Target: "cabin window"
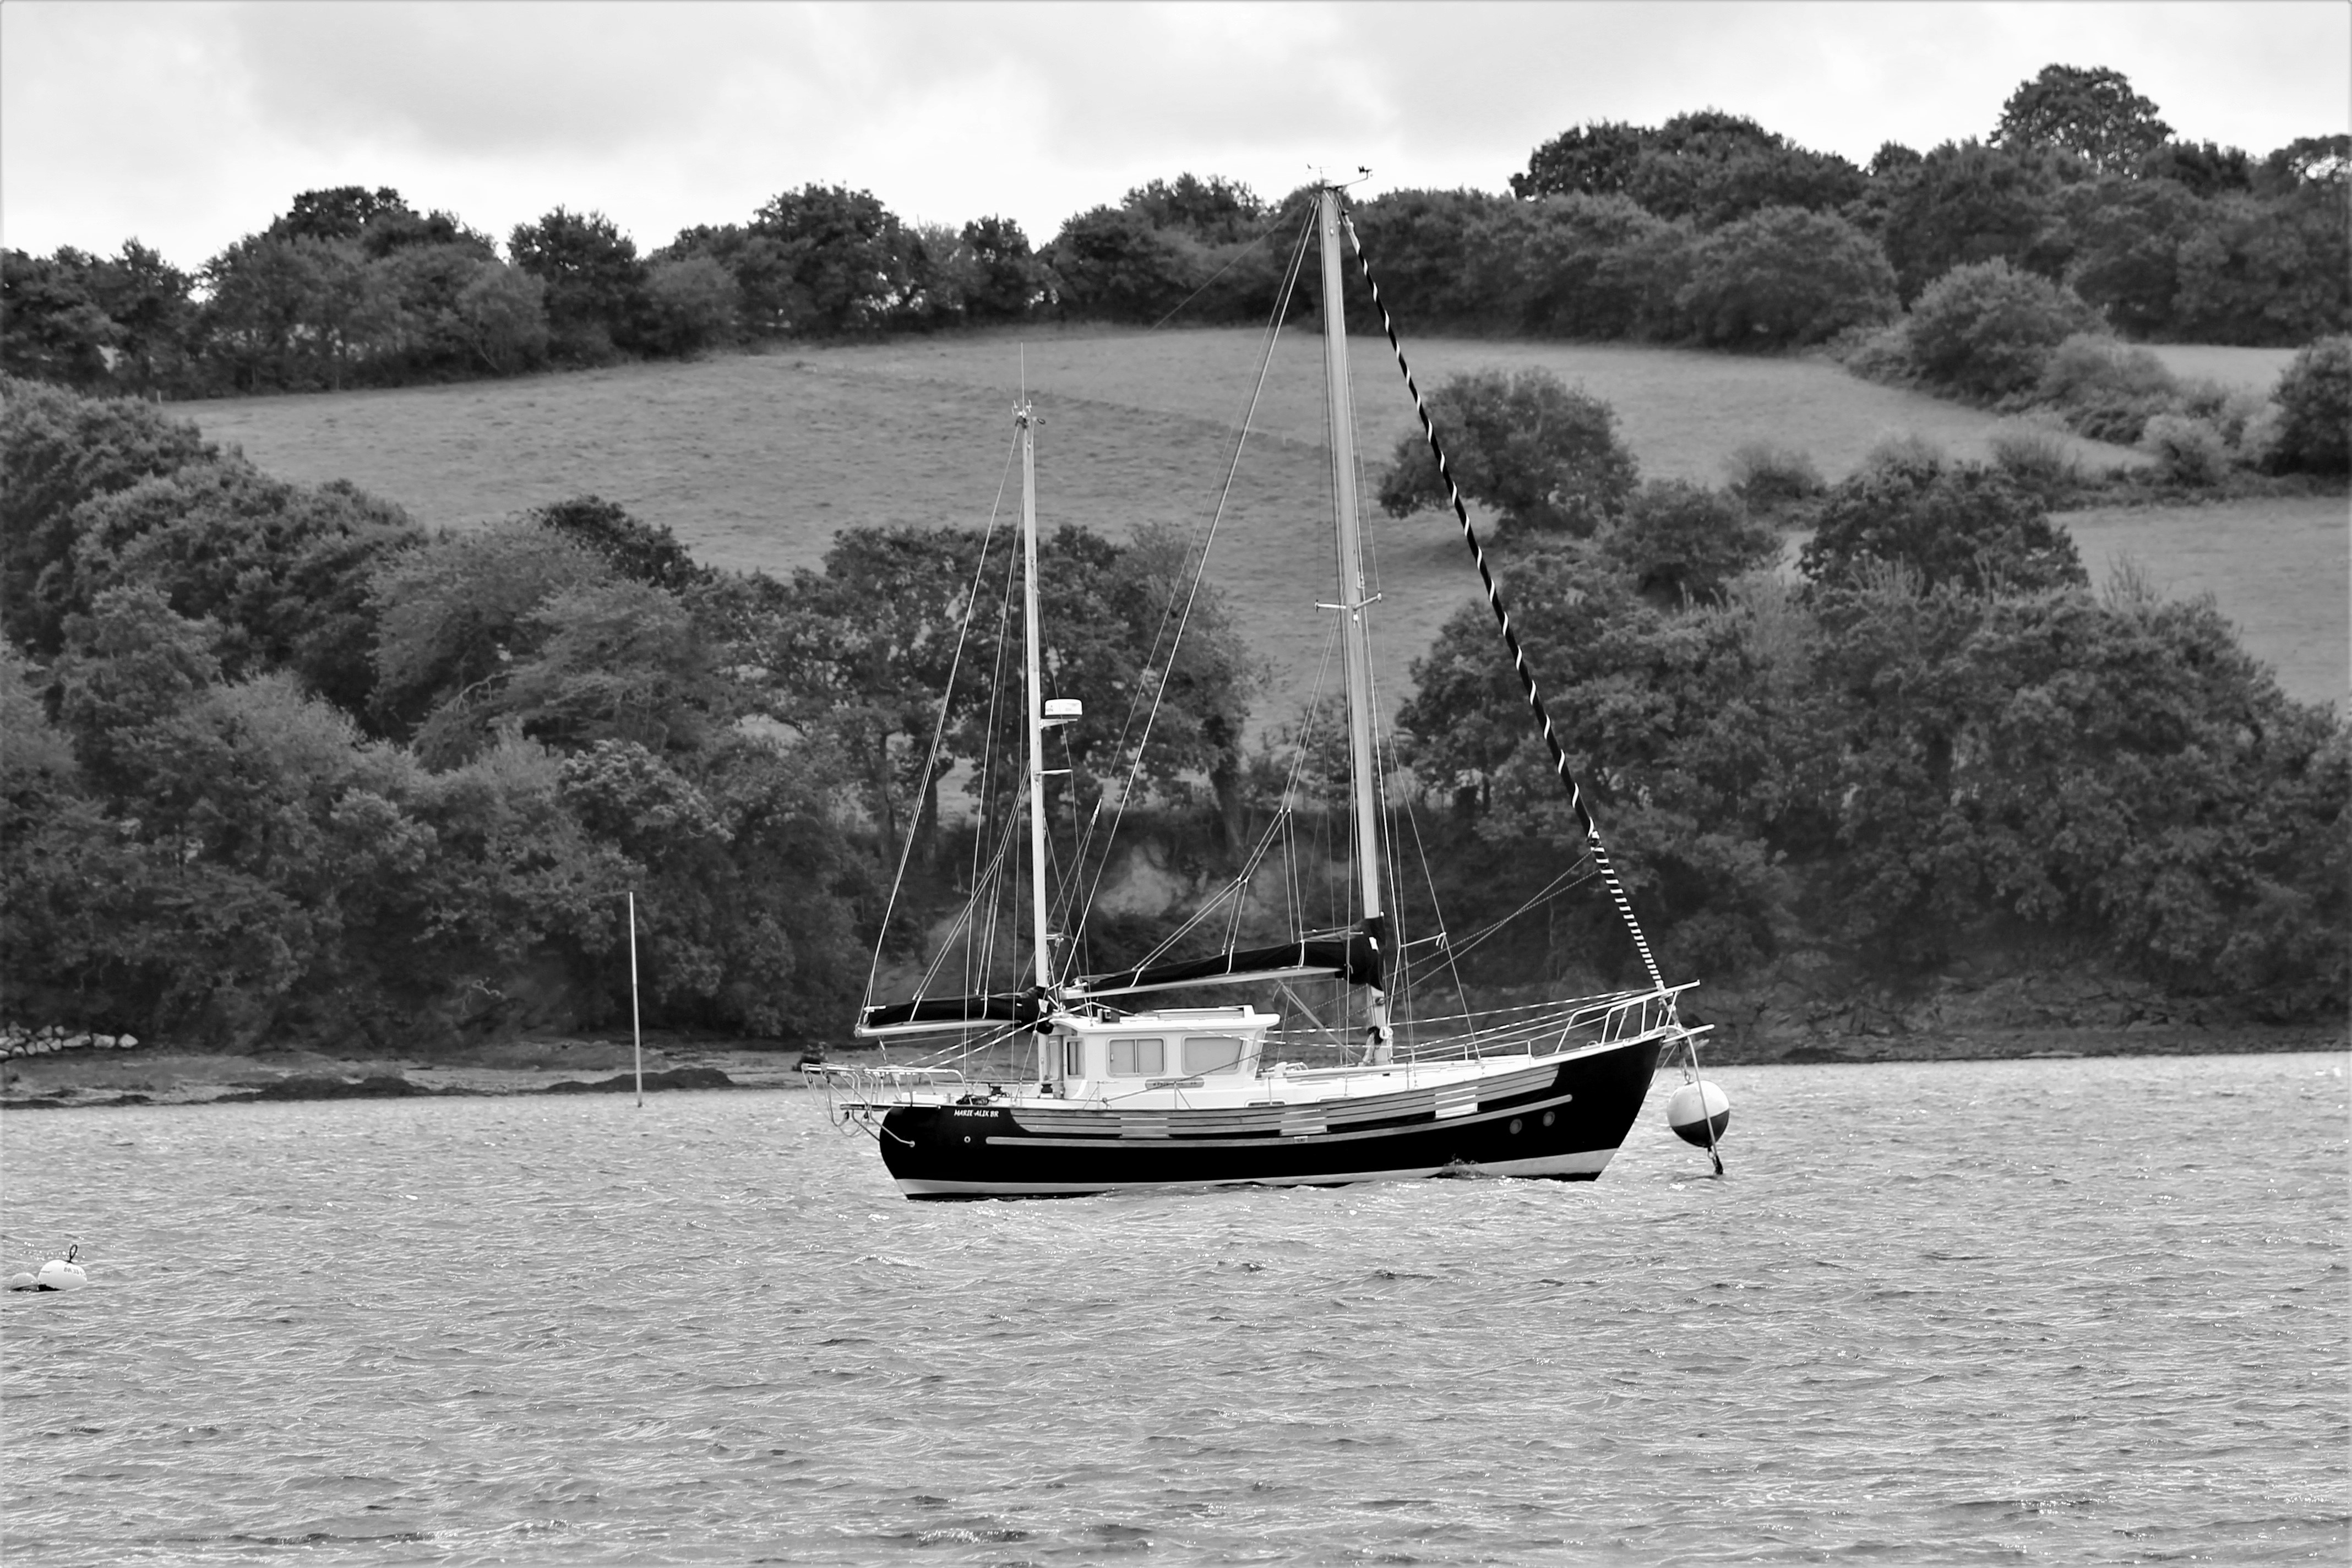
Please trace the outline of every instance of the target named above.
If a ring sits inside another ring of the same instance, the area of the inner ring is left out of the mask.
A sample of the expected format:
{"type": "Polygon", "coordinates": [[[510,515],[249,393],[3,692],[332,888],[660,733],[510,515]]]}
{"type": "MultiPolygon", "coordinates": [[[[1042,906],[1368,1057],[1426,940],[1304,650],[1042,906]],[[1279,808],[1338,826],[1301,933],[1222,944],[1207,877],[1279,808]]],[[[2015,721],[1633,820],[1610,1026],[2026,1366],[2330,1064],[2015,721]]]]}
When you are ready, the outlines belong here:
{"type": "Polygon", "coordinates": [[[1186,1075],[1211,1074],[1234,1070],[1240,1066],[1244,1053],[1244,1042],[1239,1037],[1217,1036],[1186,1037],[1182,1046],[1182,1068],[1186,1075]]]}
{"type": "Polygon", "coordinates": [[[1114,1038],[1109,1043],[1109,1072],[1111,1076],[1130,1077],[1157,1075],[1165,1070],[1165,1041],[1159,1038],[1114,1038]]]}
{"type": "Polygon", "coordinates": [[[1081,1079],[1085,1077],[1084,1067],[1084,1041],[1080,1037],[1065,1040],[1064,1048],[1064,1077],[1073,1079],[1081,1079]]]}

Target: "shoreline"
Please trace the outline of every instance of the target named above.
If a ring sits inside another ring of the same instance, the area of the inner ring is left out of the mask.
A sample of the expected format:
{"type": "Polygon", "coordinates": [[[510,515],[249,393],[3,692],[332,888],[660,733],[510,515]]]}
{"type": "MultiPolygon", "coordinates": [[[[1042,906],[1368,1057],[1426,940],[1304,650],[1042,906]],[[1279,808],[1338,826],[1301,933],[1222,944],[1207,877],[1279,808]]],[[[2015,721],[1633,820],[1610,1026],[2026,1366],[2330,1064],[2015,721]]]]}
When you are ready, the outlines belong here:
{"type": "MultiPolygon", "coordinates": [[[[425,1056],[346,1058],[303,1050],[232,1054],[85,1048],[8,1059],[0,1071],[0,1110],[415,1098],[487,1098],[631,1092],[634,1087],[629,1044],[599,1038],[507,1042],[425,1056]]],[[[2346,1051],[2352,1044],[2342,1026],[2294,1026],[2074,1027],[1953,1031],[1929,1035],[1825,1035],[1802,1044],[1720,1039],[1701,1047],[1702,1067],[1801,1066],[2346,1051]]],[[[646,1091],[713,1089],[805,1091],[801,1051],[741,1041],[701,1042],[666,1039],[645,1047],[646,1091]]],[[[826,1059],[838,1063],[877,1062],[879,1050],[829,1051],[826,1059]]]]}

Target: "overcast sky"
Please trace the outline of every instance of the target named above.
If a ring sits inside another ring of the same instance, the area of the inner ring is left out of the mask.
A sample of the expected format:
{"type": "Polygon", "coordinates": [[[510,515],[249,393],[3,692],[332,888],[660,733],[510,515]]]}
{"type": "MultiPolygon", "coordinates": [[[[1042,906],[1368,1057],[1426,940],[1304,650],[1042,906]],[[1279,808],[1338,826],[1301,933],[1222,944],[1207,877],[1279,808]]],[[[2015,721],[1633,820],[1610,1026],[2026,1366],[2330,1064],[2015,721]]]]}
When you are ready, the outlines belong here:
{"type": "Polygon", "coordinates": [[[2340,0],[2075,4],[1078,5],[91,4],[84,0],[11,0],[0,8],[0,237],[37,253],[67,243],[107,252],[134,235],[189,268],[271,218],[296,191],[339,184],[394,185],[418,208],[442,207],[496,237],[557,205],[604,211],[649,250],[692,223],[740,221],[775,192],[818,181],[871,189],[904,218],[956,223],[991,212],[1016,217],[1039,245],[1070,215],[1155,175],[1215,172],[1279,195],[1320,165],[1372,168],[1370,188],[1466,185],[1498,191],[1540,140],[1594,118],[1645,122],[1708,105],[1746,114],[1804,144],[1864,161],[1889,138],[1919,147],[1988,132],[2014,86],[2050,62],[2121,69],[2183,136],[2267,151],[2298,136],[2352,130],[2352,9],[2340,0]]]}

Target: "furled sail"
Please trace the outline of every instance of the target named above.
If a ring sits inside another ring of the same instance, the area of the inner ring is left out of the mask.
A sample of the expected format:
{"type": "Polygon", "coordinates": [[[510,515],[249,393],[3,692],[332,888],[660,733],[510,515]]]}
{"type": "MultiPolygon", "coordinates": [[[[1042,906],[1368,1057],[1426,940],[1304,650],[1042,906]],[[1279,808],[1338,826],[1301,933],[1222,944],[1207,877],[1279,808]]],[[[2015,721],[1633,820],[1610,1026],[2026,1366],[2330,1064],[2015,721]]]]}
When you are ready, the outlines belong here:
{"type": "Polygon", "coordinates": [[[1342,936],[1302,939],[1272,945],[1231,951],[1199,959],[1166,962],[1080,978],[1073,988],[1080,994],[1097,996],[1223,981],[1336,973],[1353,984],[1382,988],[1383,957],[1377,931],[1366,930],[1342,936]]]}
{"type": "Polygon", "coordinates": [[[922,999],[866,1006],[856,1026],[862,1031],[909,1026],[941,1026],[1030,1023],[1044,1016],[1044,1006],[1036,991],[1031,990],[922,999]]]}

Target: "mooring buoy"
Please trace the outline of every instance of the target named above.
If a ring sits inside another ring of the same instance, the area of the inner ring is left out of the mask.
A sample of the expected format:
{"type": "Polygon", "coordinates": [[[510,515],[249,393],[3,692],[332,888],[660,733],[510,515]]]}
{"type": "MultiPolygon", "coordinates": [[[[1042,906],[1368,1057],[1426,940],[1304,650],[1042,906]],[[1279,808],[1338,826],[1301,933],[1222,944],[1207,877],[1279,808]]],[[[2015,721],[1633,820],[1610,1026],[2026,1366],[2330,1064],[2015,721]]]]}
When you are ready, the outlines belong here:
{"type": "Polygon", "coordinates": [[[1714,1083],[1696,1079],[1676,1089],[1667,1101],[1666,1115],[1669,1125],[1677,1136],[1696,1146],[1708,1149],[1720,1138],[1727,1125],[1731,1106],[1727,1094],[1714,1083]]]}

